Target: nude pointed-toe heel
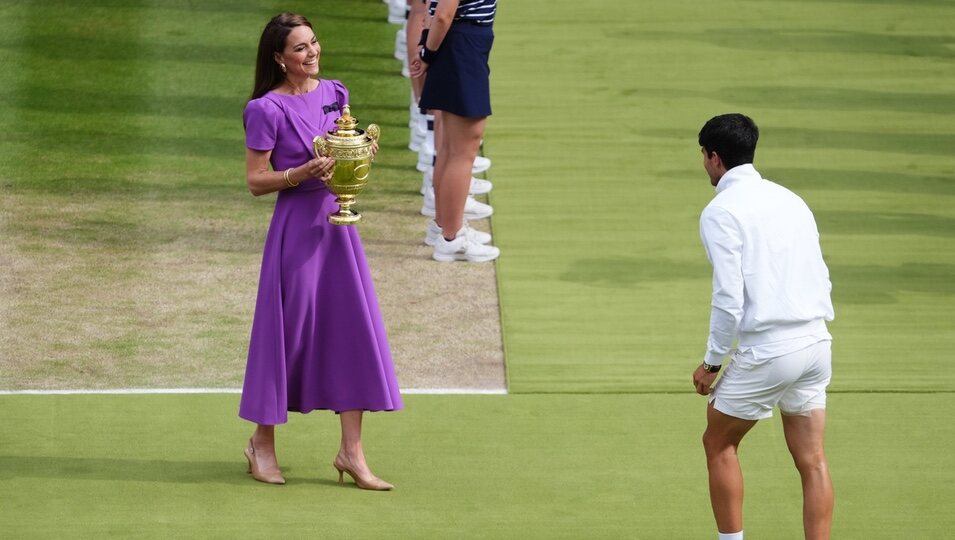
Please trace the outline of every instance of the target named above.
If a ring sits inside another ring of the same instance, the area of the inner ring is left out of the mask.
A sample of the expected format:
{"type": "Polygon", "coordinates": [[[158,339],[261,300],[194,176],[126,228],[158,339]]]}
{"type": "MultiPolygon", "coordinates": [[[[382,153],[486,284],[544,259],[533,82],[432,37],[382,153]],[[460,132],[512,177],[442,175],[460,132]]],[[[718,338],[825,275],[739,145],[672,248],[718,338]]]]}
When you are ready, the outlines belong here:
{"type": "Polygon", "coordinates": [[[370,478],[362,478],[345,465],[342,465],[335,461],[332,466],[339,472],[339,485],[344,483],[343,477],[345,473],[351,476],[357,486],[361,489],[379,491],[388,491],[394,489],[393,485],[377,477],[373,476],[370,478]]]}
{"type": "Polygon", "coordinates": [[[244,449],[244,454],[248,462],[248,467],[247,472],[251,474],[255,480],[270,484],[282,485],[286,483],[284,478],[278,469],[261,470],[258,466],[255,456],[255,451],[250,438],[248,447],[244,449]]]}

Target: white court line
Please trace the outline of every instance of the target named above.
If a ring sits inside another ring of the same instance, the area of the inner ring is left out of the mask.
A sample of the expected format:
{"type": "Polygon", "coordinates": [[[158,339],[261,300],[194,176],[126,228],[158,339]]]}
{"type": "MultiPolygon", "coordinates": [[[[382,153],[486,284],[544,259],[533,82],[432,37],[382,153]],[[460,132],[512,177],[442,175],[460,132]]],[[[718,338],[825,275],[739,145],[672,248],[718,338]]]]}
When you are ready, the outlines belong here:
{"type": "MultiPolygon", "coordinates": [[[[50,390],[0,390],[0,395],[101,395],[105,394],[124,395],[159,394],[240,394],[242,389],[236,388],[143,388],[137,389],[72,389],[50,390]]],[[[416,389],[401,389],[401,394],[448,395],[507,395],[507,390],[501,389],[430,388],[416,389]]]]}

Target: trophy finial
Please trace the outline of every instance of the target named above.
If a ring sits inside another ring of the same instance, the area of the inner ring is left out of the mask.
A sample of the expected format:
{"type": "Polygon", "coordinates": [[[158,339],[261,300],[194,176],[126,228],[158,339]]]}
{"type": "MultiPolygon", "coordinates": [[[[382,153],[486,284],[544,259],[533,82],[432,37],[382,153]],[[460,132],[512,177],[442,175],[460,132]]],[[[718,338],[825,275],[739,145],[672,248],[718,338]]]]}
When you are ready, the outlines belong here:
{"type": "Polygon", "coordinates": [[[353,133],[358,124],[358,120],[350,115],[350,105],[344,104],[342,111],[342,116],[335,120],[339,132],[353,133]]]}

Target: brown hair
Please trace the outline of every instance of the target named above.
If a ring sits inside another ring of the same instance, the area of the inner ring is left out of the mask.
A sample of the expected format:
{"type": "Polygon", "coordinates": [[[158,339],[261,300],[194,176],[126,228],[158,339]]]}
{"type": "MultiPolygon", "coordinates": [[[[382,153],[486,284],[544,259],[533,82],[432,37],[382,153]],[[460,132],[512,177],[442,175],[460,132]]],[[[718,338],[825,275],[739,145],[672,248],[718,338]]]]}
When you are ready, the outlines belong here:
{"type": "Polygon", "coordinates": [[[274,58],[274,53],[283,51],[286,45],[287,38],[292,29],[298,26],[307,26],[312,29],[311,24],[303,15],[287,12],[283,12],[271,19],[264,29],[260,39],[257,55],[254,86],[250,99],[256,99],[262,96],[282,82],[286,78],[274,58]]]}

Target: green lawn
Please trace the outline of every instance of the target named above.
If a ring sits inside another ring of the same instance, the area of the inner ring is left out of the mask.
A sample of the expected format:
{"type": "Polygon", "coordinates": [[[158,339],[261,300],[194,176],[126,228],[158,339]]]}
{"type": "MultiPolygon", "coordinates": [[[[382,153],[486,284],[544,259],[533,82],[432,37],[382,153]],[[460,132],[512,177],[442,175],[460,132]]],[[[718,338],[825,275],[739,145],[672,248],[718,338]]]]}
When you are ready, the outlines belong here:
{"type": "Polygon", "coordinates": [[[755,165],[764,175],[796,190],[815,211],[834,286],[834,391],[952,389],[955,373],[947,368],[955,346],[955,44],[955,2],[819,1],[614,2],[589,9],[571,0],[502,2],[492,57],[494,115],[489,122],[486,152],[494,159],[495,236],[503,251],[498,267],[510,383],[512,392],[639,392],[688,390],[689,375],[705,349],[711,272],[698,236],[698,215],[713,194],[703,170],[696,136],[704,121],[717,114],[738,111],[751,115],[762,129],[755,165]]]}
{"type": "MultiPolygon", "coordinates": [[[[236,417],[236,395],[86,396],[0,396],[5,426],[17,428],[0,440],[0,487],[5,495],[0,512],[0,528],[8,538],[120,537],[269,538],[703,538],[715,535],[709,509],[700,437],[704,400],[696,395],[613,395],[409,396],[403,413],[371,415],[366,422],[366,451],[376,472],[398,486],[392,493],[375,493],[338,485],[331,461],[337,448],[338,421],[330,414],[295,415],[279,432],[279,454],[288,485],[275,487],[253,482],[245,472],[241,446],[251,429],[236,417]]],[[[955,435],[952,401],[945,395],[833,395],[828,435],[831,468],[838,496],[833,538],[944,538],[955,524],[949,508],[955,497],[955,456],[948,450],[955,435]]],[[[747,479],[746,530],[752,538],[801,539],[799,480],[786,453],[779,421],[761,422],[740,449],[747,479]]]]}

